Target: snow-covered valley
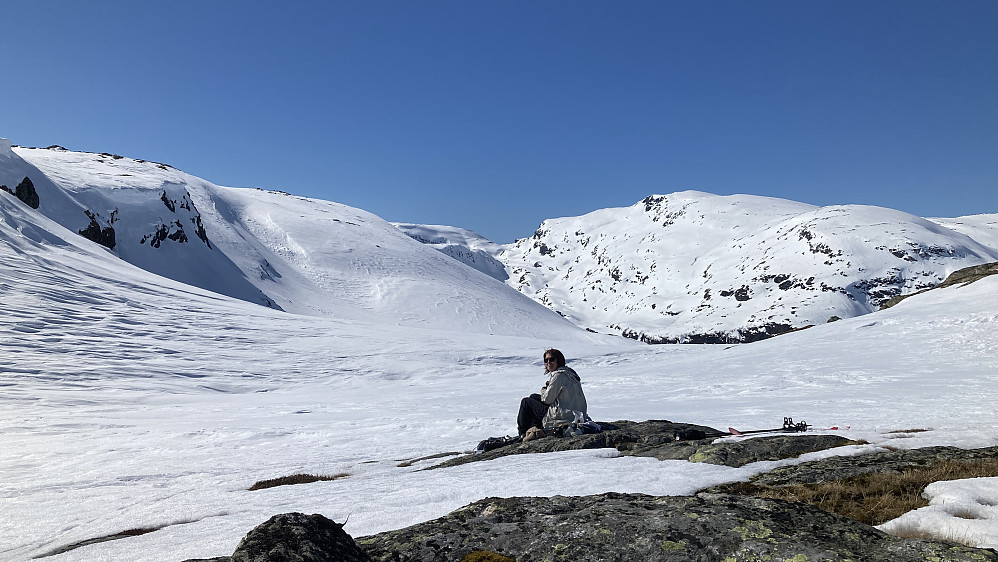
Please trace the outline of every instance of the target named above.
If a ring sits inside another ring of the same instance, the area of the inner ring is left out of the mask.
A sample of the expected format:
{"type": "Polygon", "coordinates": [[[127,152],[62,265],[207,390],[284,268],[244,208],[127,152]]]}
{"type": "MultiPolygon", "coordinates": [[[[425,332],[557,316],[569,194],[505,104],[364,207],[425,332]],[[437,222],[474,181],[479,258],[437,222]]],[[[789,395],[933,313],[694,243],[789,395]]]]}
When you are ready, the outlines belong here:
{"type": "MultiPolygon", "coordinates": [[[[425,521],[484,497],[625,492],[685,495],[715,483],[740,480],[788,461],[756,463],[737,469],[698,463],[617,456],[612,449],[517,456],[475,465],[419,473],[431,460],[400,467],[403,461],[451,451],[469,451],[482,437],[515,433],[516,404],[543,382],[541,355],[548,346],[562,349],[583,379],[593,417],[603,420],[664,418],[719,427],[770,428],[788,415],[821,427],[850,427],[838,433],[870,443],[806,457],[942,444],[974,448],[998,444],[994,391],[998,372],[998,278],[927,292],[887,309],[746,345],[648,345],[579,328],[499,282],[413,240],[376,216],[345,206],[266,191],[223,188],[153,163],[58,151],[10,150],[0,160],[0,183],[13,187],[29,172],[43,204],[34,211],[9,193],[0,193],[0,284],[4,322],[0,326],[0,439],[0,560],[25,560],[135,528],[150,532],[55,553],[50,560],[169,560],[229,554],[246,531],[278,512],[324,513],[356,537],[425,521]],[[99,195],[104,198],[101,218],[118,233],[117,254],[78,235],[99,195]],[[186,246],[167,237],[157,249],[136,240],[176,221],[193,234],[198,214],[211,245],[190,234],[186,246]],[[346,476],[332,481],[249,492],[253,482],[300,472],[346,476]]],[[[994,247],[991,218],[944,219],[959,224],[967,264],[984,262],[994,247]]],[[[948,516],[935,525],[939,533],[998,546],[991,522],[948,516]]],[[[924,221],[906,218],[928,236],[954,236],[924,221]]],[[[945,259],[932,274],[957,267],[945,259]]],[[[974,490],[995,490],[990,480],[974,490]]]]}

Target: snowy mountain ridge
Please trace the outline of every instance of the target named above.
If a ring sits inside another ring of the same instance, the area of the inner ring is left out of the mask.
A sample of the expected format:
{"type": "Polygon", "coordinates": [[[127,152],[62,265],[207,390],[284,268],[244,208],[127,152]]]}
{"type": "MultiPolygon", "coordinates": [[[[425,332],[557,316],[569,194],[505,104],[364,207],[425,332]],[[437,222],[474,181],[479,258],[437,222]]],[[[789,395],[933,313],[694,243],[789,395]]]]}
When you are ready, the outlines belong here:
{"type": "Polygon", "coordinates": [[[107,251],[147,271],[213,292],[292,313],[355,320],[379,319],[407,326],[497,334],[586,339],[593,337],[510,288],[415,241],[375,215],[348,206],[270,191],[222,187],[163,164],[111,155],[69,151],[57,146],[46,149],[0,146],[0,185],[18,185],[28,177],[41,201],[36,212],[106,247],[107,251]]]}
{"type": "Polygon", "coordinates": [[[18,147],[0,143],[0,184],[21,187],[27,177],[41,202],[37,211],[142,269],[218,293],[293,313],[354,319],[380,318],[410,326],[474,330],[488,333],[544,336],[578,327],[655,343],[753,341],[791,330],[872,312],[888,299],[936,285],[955,269],[998,260],[998,214],[928,220],[890,209],[853,205],[820,207],[779,199],[744,195],[720,196],[694,191],[650,196],[630,207],[601,209],[582,216],[546,219],[532,236],[507,245],[494,244],[474,232],[454,227],[390,223],[357,208],[271,191],[222,187],[163,164],[114,155],[18,147]]]}
{"type": "MultiPolygon", "coordinates": [[[[498,248],[492,255],[504,264],[510,285],[581,326],[599,332],[615,333],[649,342],[720,342],[752,341],[791,330],[873,312],[888,299],[936,285],[950,273],[964,267],[998,260],[998,215],[929,220],[887,208],[853,205],[820,207],[778,199],[745,195],[721,196],[691,191],[651,196],[627,208],[602,209],[580,216],[545,220],[532,236],[498,248]]],[[[438,245],[460,245],[445,231],[437,233],[438,245]]]]}

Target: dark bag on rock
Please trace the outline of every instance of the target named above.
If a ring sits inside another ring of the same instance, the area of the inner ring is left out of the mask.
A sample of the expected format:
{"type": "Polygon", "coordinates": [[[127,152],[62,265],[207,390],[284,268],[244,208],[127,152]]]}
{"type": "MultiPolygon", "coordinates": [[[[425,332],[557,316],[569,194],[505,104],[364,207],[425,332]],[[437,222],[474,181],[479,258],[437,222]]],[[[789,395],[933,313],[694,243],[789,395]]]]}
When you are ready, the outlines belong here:
{"type": "Polygon", "coordinates": [[[479,454],[512,444],[520,442],[523,439],[519,436],[512,437],[510,436],[506,436],[502,437],[491,437],[480,442],[476,448],[475,454],[479,454]]]}
{"type": "Polygon", "coordinates": [[[674,438],[676,441],[697,440],[706,438],[706,434],[704,431],[695,429],[689,429],[685,430],[679,430],[674,433],[674,438]]]}

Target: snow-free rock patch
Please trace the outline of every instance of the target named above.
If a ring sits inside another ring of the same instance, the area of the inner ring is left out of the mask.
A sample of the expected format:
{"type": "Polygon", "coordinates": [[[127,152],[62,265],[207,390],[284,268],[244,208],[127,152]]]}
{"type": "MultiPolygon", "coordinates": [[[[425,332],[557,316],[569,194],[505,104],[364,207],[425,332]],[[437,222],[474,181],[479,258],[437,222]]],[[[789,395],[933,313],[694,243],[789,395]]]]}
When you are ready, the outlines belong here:
{"type": "Polygon", "coordinates": [[[547,437],[529,442],[510,445],[479,454],[471,454],[449,459],[427,469],[438,469],[474,462],[486,461],[509,455],[585,449],[616,448],[622,455],[650,457],[666,460],[685,460],[737,467],[753,462],[766,460],[771,461],[797,457],[803,454],[851,444],[851,440],[835,435],[822,435],[783,434],[744,439],[719,441],[715,438],[676,441],[675,433],[695,430],[710,434],[723,433],[711,427],[673,422],[666,420],[652,420],[641,422],[620,420],[612,422],[598,422],[605,429],[599,433],[567,437],[547,437]]]}
{"type": "Polygon", "coordinates": [[[998,560],[998,553],[942,542],[897,538],[843,516],[828,513],[805,504],[721,494],[699,494],[687,497],[660,497],[637,494],[608,493],[581,497],[535,497],[487,498],[432,521],[402,529],[356,539],[358,544],[374,561],[458,561],[473,551],[491,551],[522,561],[569,561],[624,560],[663,561],[785,560],[854,560],[896,562],[933,560],[966,561],[998,560]]]}

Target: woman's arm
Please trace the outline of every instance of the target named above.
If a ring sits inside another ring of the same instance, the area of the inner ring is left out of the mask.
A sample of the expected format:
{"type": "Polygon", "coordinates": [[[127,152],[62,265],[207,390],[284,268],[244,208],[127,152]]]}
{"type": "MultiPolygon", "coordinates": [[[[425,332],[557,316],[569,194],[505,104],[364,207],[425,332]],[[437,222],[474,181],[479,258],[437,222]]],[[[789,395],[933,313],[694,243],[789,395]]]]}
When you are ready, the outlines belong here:
{"type": "Polygon", "coordinates": [[[564,386],[564,380],[565,374],[557,371],[542,391],[541,396],[541,401],[547,405],[551,405],[556,401],[559,394],[564,386]]]}

